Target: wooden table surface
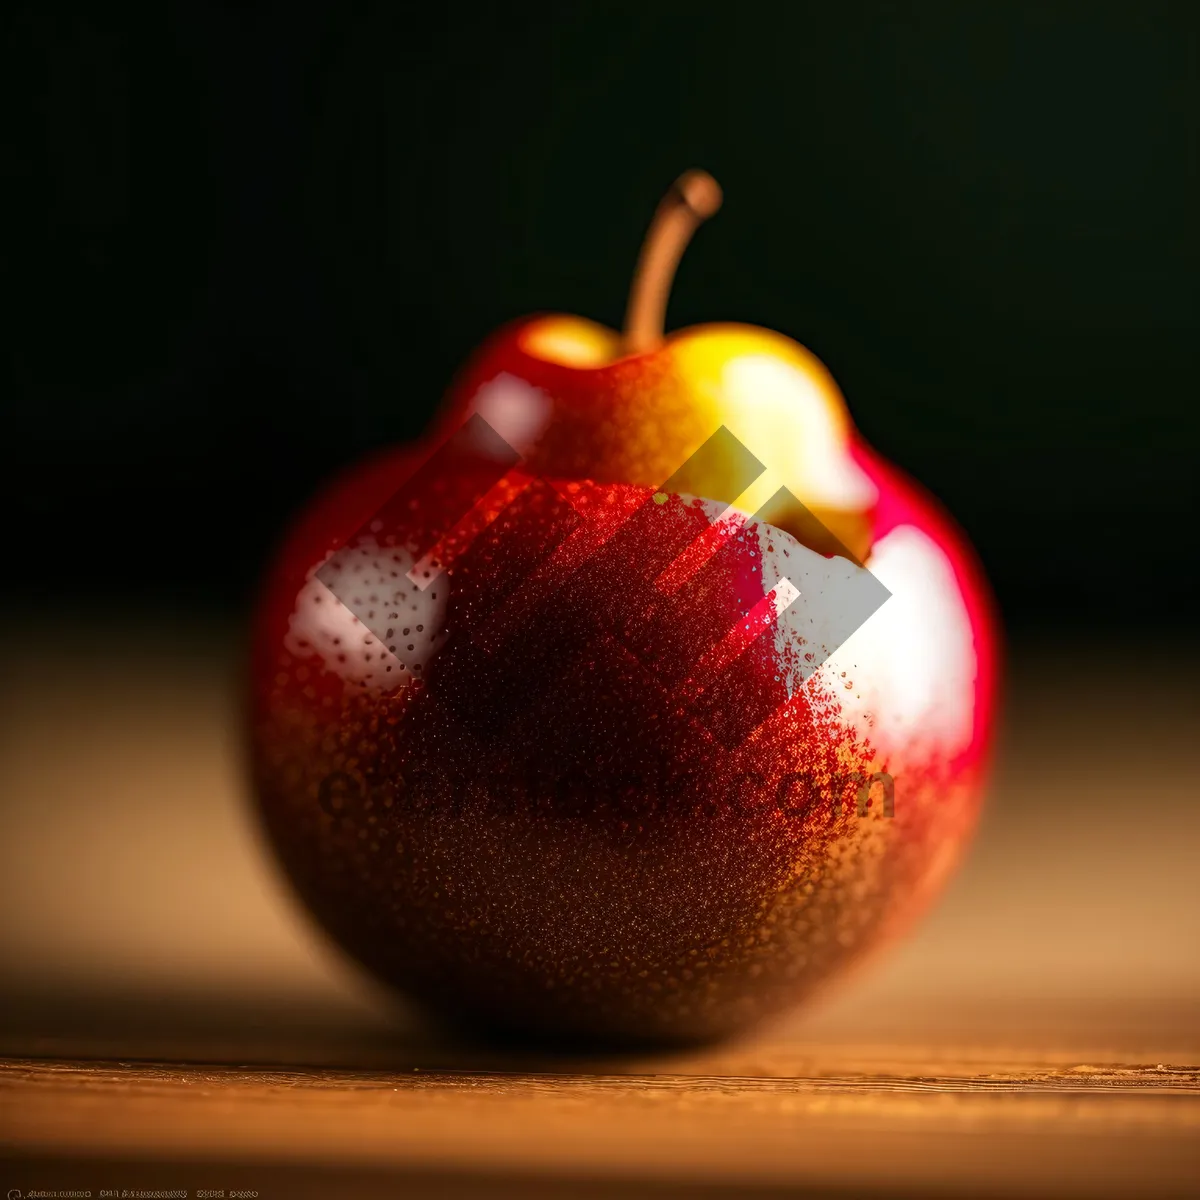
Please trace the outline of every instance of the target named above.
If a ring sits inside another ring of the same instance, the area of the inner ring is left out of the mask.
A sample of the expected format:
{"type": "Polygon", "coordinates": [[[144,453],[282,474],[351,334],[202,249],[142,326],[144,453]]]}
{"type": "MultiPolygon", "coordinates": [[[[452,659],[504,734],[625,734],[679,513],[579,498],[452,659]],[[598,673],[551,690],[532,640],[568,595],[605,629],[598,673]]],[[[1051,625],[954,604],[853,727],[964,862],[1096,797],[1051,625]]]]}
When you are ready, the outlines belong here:
{"type": "Polygon", "coordinates": [[[10,624],[0,719],[0,1192],[249,1190],[263,1197],[425,1195],[1183,1196],[1200,1194],[1200,806],[1184,760],[1198,730],[1194,648],[1031,643],[1014,655],[1007,722],[993,796],[970,860],[918,932],[809,1008],[743,1042],[675,1055],[569,1058],[451,1042],[378,993],[313,934],[282,888],[247,816],[237,742],[236,640],[221,630],[173,626],[95,634],[10,624]]]}

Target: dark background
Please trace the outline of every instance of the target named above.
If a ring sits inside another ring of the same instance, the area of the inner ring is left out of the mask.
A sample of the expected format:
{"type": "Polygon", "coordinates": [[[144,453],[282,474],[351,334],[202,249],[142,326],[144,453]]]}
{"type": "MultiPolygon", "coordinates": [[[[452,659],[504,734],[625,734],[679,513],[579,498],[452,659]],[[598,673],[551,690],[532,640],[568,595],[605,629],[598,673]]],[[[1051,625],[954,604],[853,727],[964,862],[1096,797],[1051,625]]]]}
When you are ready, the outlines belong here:
{"type": "Polygon", "coordinates": [[[1012,627],[1183,623],[1194,607],[1200,177],[1200,21],[1194,4],[781,4],[573,3],[494,6],[23,2],[5,8],[0,76],[0,189],[8,603],[240,612],[268,546],[321,477],[371,447],[416,433],[464,357],[498,323],[536,309],[566,310],[618,325],[639,241],[658,196],[683,167],[706,166],[725,185],[726,209],[698,237],[679,271],[669,325],[728,319],[771,325],[807,344],[832,368],[866,437],[945,500],[980,548],[1012,627]]]}

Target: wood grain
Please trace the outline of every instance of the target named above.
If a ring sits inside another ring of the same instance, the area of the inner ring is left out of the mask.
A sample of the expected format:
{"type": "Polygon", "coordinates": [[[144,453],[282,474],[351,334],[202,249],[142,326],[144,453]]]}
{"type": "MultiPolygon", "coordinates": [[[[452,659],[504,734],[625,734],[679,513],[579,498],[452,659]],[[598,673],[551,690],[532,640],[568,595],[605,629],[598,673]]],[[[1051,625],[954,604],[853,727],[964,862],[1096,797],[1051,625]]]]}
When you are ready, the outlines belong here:
{"type": "Polygon", "coordinates": [[[1196,1068],[1095,1065],[972,1074],[967,1064],[935,1075],[891,1074],[755,1077],[729,1075],[291,1070],[14,1060],[0,1066],[0,1124],[7,1142],[28,1152],[161,1157],[184,1163],[211,1156],[270,1166],[296,1162],[430,1172],[468,1168],[487,1179],[529,1176],[625,1181],[706,1181],[736,1187],[839,1187],[881,1192],[973,1190],[1064,1195],[1185,1195],[1200,1177],[1200,1072],[1196,1068]]]}

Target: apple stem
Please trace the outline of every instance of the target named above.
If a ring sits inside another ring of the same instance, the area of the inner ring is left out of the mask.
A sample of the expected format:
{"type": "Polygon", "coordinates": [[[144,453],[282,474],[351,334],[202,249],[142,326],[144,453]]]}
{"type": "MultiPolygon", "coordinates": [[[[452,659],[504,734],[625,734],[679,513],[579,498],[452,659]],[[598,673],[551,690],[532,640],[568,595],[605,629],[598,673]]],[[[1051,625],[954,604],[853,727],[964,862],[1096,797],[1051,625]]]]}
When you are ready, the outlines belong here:
{"type": "Polygon", "coordinates": [[[667,301],[678,264],[696,229],[721,208],[722,192],[714,177],[702,170],[689,170],[679,177],[659,204],[642,246],[630,291],[624,326],[624,340],[629,353],[645,352],[660,344],[663,338],[667,301]]]}

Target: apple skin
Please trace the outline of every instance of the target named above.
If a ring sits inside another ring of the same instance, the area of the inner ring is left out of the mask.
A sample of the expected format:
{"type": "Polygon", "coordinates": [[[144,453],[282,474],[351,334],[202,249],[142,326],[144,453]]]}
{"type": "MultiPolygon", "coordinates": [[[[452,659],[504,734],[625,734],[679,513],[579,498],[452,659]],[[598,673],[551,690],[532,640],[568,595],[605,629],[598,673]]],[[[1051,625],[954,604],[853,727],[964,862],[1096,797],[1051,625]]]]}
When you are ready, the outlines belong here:
{"type": "MultiPolygon", "coordinates": [[[[400,643],[389,667],[408,656],[409,686],[398,690],[382,678],[383,651],[365,628],[312,575],[363,528],[470,407],[479,387],[503,373],[558,400],[570,392],[558,364],[541,365],[513,342],[513,327],[469,365],[429,443],[382,453],[341,475],[301,515],[268,572],[254,627],[250,749],[261,818],[290,881],[325,930],[368,969],[447,1020],[543,1038],[670,1042],[723,1037],[789,1008],[908,926],[936,893],[960,855],[978,814],[996,702],[997,633],[989,591],[968,544],[934,500],[845,428],[845,455],[873,498],[862,559],[893,596],[799,688],[790,674],[803,647],[782,616],[720,676],[726,716],[770,697],[769,717],[746,739],[725,745],[667,681],[684,677],[697,640],[734,624],[771,585],[764,547],[787,547],[794,560],[821,557],[768,524],[751,527],[762,553],[731,555],[692,608],[657,626],[656,669],[649,675],[618,636],[623,601],[661,545],[657,536],[631,537],[601,573],[573,573],[651,493],[694,443],[686,393],[675,390],[677,419],[646,421],[635,405],[671,367],[653,354],[613,364],[622,388],[597,391],[594,378],[571,377],[576,424],[525,450],[534,485],[511,500],[511,519],[469,537],[452,570],[420,596],[402,581],[393,599],[422,640],[400,643]],[[554,578],[538,576],[547,548],[565,535],[563,498],[573,490],[594,535],[554,578]],[[860,816],[843,780],[886,772],[895,781],[895,815],[886,815],[877,796],[860,816]],[[639,426],[677,432],[632,471],[620,435],[639,426]],[[496,599],[524,589],[531,604],[510,614],[496,599]],[[484,654],[471,635],[479,627],[501,630],[484,654]],[[798,775],[807,781],[801,803],[780,785],[798,775]],[[603,403],[620,391],[621,419],[603,403]]],[[[381,582],[390,550],[444,528],[471,484],[469,465],[418,515],[374,532],[381,582]]],[[[817,504],[801,483],[791,489],[826,518],[842,516],[841,541],[859,539],[852,512],[817,504]]],[[[693,503],[673,495],[662,507],[663,519],[704,522],[693,503]]]]}
{"type": "Polygon", "coordinates": [[[771,330],[731,323],[706,324],[674,332],[652,351],[625,355],[619,334],[582,318],[543,313],[499,330],[466,365],[446,398],[433,431],[436,438],[449,436],[473,413],[479,413],[522,454],[531,472],[567,477],[659,487],[722,425],[765,466],[764,474],[745,490],[729,486],[734,463],[711,463],[703,479],[690,479],[694,493],[738,500],[741,507],[797,537],[827,554],[848,550],[861,561],[871,546],[874,487],[853,461],[855,433],[839,388],[819,358],[792,340],[771,330]],[[802,510],[779,499],[780,485],[789,489],[802,510]]]}

